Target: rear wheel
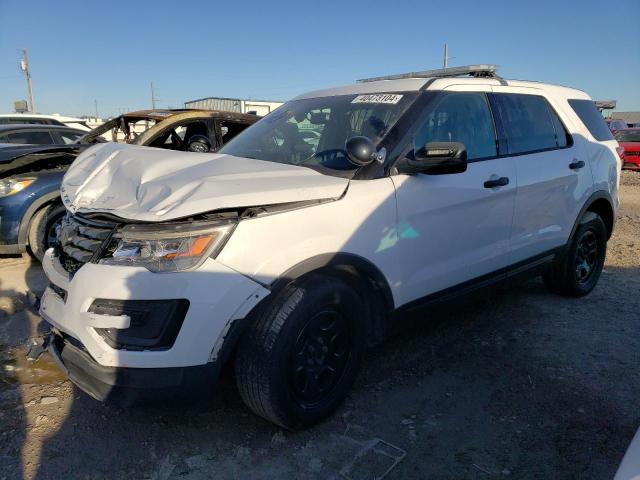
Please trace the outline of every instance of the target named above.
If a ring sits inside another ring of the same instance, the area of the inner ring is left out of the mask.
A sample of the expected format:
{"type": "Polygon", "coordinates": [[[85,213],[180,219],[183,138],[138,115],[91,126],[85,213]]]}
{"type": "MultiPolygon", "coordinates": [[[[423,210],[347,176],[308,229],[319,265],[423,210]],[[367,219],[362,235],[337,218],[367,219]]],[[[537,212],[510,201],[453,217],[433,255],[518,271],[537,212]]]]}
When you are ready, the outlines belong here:
{"type": "Polygon", "coordinates": [[[285,428],[296,429],[312,425],[324,419],[335,410],[347,395],[356,377],[366,343],[362,314],[363,310],[359,296],[349,285],[339,279],[313,274],[286,287],[258,316],[241,342],[235,365],[236,379],[241,396],[247,405],[257,414],[285,428]]]}
{"type": "Polygon", "coordinates": [[[65,212],[65,206],[58,204],[52,204],[44,207],[37,211],[31,219],[28,233],[29,253],[40,261],[42,261],[44,254],[48,248],[54,246],[57,242],[57,236],[56,229],[64,216],[65,212]]]}
{"type": "Polygon", "coordinates": [[[601,217],[595,213],[588,211],[583,216],[572,238],[566,255],[559,259],[543,277],[546,285],[552,292],[568,296],[580,297],[589,293],[597,284],[603,268],[606,254],[607,232],[605,225],[601,217]]]}

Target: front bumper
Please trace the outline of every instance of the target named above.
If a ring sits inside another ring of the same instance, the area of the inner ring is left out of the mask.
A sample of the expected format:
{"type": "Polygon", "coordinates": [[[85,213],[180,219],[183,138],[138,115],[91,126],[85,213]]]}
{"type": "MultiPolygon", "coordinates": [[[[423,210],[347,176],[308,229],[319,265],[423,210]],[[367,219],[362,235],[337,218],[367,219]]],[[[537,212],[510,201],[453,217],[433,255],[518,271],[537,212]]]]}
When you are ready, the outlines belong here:
{"type": "Polygon", "coordinates": [[[208,398],[214,386],[220,365],[216,363],[190,367],[164,368],[140,368],[106,367],[99,364],[93,359],[80,343],[59,333],[51,333],[45,341],[49,344],[47,349],[57,363],[71,381],[82,390],[97,400],[108,402],[123,406],[130,406],[138,403],[155,402],[166,400],[198,400],[208,398]]]}
{"type": "Polygon", "coordinates": [[[56,329],[80,343],[94,362],[101,367],[123,367],[137,369],[147,369],[189,367],[207,364],[217,359],[232,324],[237,320],[243,319],[257,303],[270,293],[268,289],[212,259],[208,259],[201,267],[194,271],[170,273],[153,273],[140,267],[104,265],[89,263],[84,265],[72,276],[63,268],[51,249],[45,253],[42,264],[47,277],[54,286],[48,287],[40,300],[40,315],[56,329]],[[138,351],[112,348],[95,329],[124,329],[130,327],[126,317],[99,314],[88,311],[95,299],[126,300],[161,300],[176,298],[189,300],[189,308],[175,340],[170,348],[138,351]]]}

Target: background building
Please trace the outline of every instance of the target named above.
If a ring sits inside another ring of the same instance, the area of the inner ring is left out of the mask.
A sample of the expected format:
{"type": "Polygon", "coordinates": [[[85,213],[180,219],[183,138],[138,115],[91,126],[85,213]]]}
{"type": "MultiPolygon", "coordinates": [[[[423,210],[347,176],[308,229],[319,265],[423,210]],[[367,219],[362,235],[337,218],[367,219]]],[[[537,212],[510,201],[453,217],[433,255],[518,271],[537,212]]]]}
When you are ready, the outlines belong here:
{"type": "Polygon", "coordinates": [[[213,110],[220,110],[243,113],[254,113],[263,116],[269,113],[284,103],[280,101],[263,100],[241,99],[218,97],[207,97],[199,99],[185,102],[184,104],[185,108],[195,108],[213,110]]]}
{"type": "Polygon", "coordinates": [[[629,125],[640,125],[640,111],[632,112],[621,112],[615,111],[610,114],[611,118],[620,119],[624,121],[629,125]]]}

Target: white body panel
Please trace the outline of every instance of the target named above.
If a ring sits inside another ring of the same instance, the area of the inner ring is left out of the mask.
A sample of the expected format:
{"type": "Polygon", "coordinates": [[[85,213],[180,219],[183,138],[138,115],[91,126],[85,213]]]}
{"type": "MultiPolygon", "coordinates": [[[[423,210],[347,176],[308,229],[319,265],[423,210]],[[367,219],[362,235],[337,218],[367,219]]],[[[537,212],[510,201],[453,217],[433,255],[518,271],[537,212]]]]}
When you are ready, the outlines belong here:
{"type": "Polygon", "coordinates": [[[491,90],[497,93],[512,93],[543,96],[562,119],[565,126],[574,139],[574,144],[567,148],[507,157],[516,167],[518,185],[512,231],[511,247],[513,263],[525,260],[566,244],[580,210],[592,192],[592,178],[590,165],[586,156],[584,140],[577,132],[572,119],[565,118],[565,111],[559,107],[560,102],[542,89],[531,87],[516,87],[494,86],[491,90]],[[585,167],[574,171],[568,167],[570,163],[581,160],[585,162],[585,167]]]}
{"type": "Polygon", "coordinates": [[[319,205],[241,221],[217,260],[221,263],[264,284],[269,284],[280,277],[286,271],[305,260],[319,255],[343,252],[361,256],[377,266],[386,277],[395,298],[401,298],[403,267],[406,258],[399,245],[396,227],[396,206],[393,183],[389,177],[375,180],[351,181],[347,193],[340,200],[319,205]]]}
{"type": "Polygon", "coordinates": [[[70,279],[50,250],[43,260],[43,267],[50,281],[67,292],[66,303],[50,288],[46,289],[41,300],[40,314],[49,322],[57,328],[81,341],[95,360],[101,365],[142,368],[191,366],[205,364],[211,357],[219,337],[225,333],[228,325],[232,320],[244,317],[269,291],[258,284],[209,258],[197,271],[166,274],[156,274],[139,267],[86,264],[70,279]],[[122,300],[187,299],[190,303],[186,317],[172,348],[161,351],[131,351],[112,349],[92,328],[122,328],[111,323],[114,317],[87,313],[89,308],[95,298],[122,300]]]}
{"type": "Polygon", "coordinates": [[[508,266],[510,251],[509,246],[516,188],[516,171],[511,159],[494,159],[470,163],[466,172],[453,175],[400,175],[392,177],[396,187],[399,221],[399,260],[403,266],[399,305],[508,266]],[[484,189],[484,181],[505,177],[511,179],[508,186],[484,189]]]}

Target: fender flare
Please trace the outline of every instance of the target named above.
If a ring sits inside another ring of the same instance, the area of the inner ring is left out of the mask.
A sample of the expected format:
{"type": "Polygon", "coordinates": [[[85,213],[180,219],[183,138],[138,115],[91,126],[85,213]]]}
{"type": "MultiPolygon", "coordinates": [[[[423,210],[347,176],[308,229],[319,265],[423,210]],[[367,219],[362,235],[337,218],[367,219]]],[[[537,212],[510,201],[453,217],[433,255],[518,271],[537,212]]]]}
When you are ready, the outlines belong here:
{"type": "Polygon", "coordinates": [[[588,198],[583,205],[575,221],[570,234],[568,242],[570,242],[574,235],[577,229],[581,222],[581,220],[584,215],[589,209],[594,202],[598,200],[603,199],[607,201],[611,209],[612,213],[612,218],[611,231],[609,232],[609,236],[612,234],[615,223],[615,210],[613,207],[613,201],[611,196],[609,192],[604,190],[599,190],[591,194],[588,198]]]}
{"type": "Polygon", "coordinates": [[[53,203],[56,199],[60,199],[60,190],[54,190],[56,191],[49,192],[43,195],[33,202],[28,208],[22,218],[20,224],[18,236],[18,243],[22,245],[26,245],[29,226],[33,216],[39,209],[48,204],[53,203]]]}
{"type": "Polygon", "coordinates": [[[357,272],[365,275],[372,280],[374,284],[383,294],[383,299],[386,309],[390,312],[394,310],[395,306],[391,289],[385,276],[377,266],[367,259],[356,254],[340,252],[320,254],[306,259],[290,268],[270,284],[269,288],[274,292],[283,288],[288,284],[306,274],[320,269],[329,268],[351,267],[357,272]]]}

